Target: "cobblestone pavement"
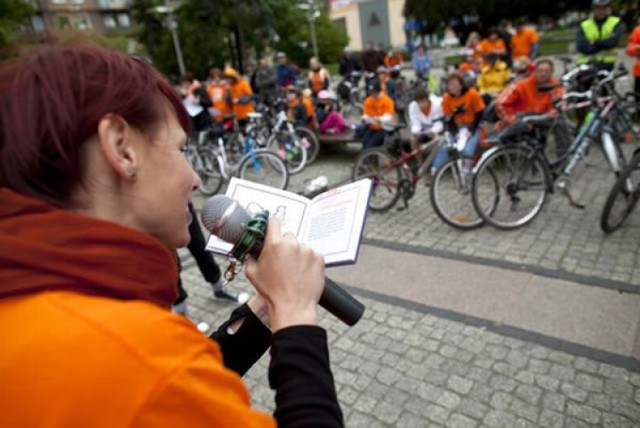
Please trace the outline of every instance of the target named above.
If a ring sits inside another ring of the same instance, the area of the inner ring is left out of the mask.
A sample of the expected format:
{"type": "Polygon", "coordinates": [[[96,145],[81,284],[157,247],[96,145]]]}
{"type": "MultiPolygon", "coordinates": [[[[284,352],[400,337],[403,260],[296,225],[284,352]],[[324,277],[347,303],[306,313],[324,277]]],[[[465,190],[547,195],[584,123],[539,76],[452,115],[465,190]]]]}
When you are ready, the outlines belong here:
{"type": "MultiPolygon", "coordinates": [[[[435,315],[426,308],[407,307],[387,299],[358,295],[367,308],[363,318],[356,326],[348,328],[323,312],[320,323],[328,331],[333,372],[347,427],[581,427],[585,426],[632,427],[640,425],[640,369],[637,364],[632,371],[590,358],[588,352],[581,355],[539,345],[518,334],[507,334],[486,326],[470,325],[463,320],[435,315]]],[[[575,197],[589,206],[582,211],[570,207],[561,195],[552,195],[544,210],[529,226],[507,233],[486,227],[473,231],[460,232],[445,225],[437,218],[430,205],[427,188],[419,188],[407,211],[368,215],[365,237],[374,244],[399,246],[449,257],[465,257],[480,263],[501,263],[507,267],[544,270],[549,273],[566,274],[585,281],[591,278],[624,289],[640,291],[639,215],[633,215],[623,229],[607,237],[598,227],[600,211],[612,180],[597,150],[592,150],[589,162],[592,166],[580,168],[572,179],[575,197]]],[[[211,291],[189,259],[188,253],[182,252],[187,268],[182,276],[189,292],[190,313],[194,319],[216,325],[223,321],[233,308],[212,298],[211,291]]],[[[325,150],[316,163],[291,180],[289,191],[302,191],[305,179],[325,174],[333,184],[348,180],[358,144],[325,150]]],[[[273,392],[269,389],[266,375],[268,358],[264,357],[245,377],[256,407],[273,410],[273,392]]],[[[233,285],[240,290],[250,291],[249,285],[242,278],[233,285]]],[[[196,206],[200,206],[205,198],[195,197],[196,206]]]]}

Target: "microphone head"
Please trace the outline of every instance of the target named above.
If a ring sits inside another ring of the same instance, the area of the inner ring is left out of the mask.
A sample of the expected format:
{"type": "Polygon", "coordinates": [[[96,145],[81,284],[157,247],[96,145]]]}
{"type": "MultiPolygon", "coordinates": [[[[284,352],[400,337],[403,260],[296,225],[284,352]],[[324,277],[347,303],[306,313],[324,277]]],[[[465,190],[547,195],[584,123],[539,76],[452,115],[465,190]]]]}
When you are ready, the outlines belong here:
{"type": "Polygon", "coordinates": [[[241,206],[239,202],[225,195],[215,195],[205,203],[201,212],[201,218],[205,227],[209,232],[222,240],[235,245],[241,238],[249,222],[252,218],[246,210],[241,206]]]}

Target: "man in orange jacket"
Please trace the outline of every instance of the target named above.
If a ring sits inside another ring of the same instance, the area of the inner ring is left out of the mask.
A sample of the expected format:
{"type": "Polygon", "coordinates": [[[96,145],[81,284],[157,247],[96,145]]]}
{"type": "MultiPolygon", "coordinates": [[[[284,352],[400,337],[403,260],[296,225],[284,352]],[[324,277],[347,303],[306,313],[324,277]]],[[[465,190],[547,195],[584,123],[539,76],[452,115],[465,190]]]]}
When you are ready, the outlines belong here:
{"type": "Polygon", "coordinates": [[[363,104],[363,114],[362,118],[364,126],[363,133],[363,149],[374,147],[382,145],[386,134],[383,128],[383,124],[393,122],[395,113],[393,100],[382,92],[380,81],[376,79],[372,81],[369,87],[369,95],[365,100],[363,104]]]}
{"type": "Polygon", "coordinates": [[[248,82],[239,75],[236,70],[230,68],[226,68],[224,74],[229,83],[229,90],[234,114],[236,119],[241,124],[246,121],[249,113],[254,112],[253,101],[253,92],[248,82]]]}

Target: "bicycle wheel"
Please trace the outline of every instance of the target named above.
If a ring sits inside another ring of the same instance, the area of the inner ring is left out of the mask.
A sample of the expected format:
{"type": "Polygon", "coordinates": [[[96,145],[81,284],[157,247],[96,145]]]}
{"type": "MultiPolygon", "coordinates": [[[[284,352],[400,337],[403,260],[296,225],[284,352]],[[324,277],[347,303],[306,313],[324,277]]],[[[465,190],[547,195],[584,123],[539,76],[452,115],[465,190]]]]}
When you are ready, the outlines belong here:
{"type": "Polygon", "coordinates": [[[472,180],[472,198],[474,206],[479,216],[488,223],[497,228],[507,230],[518,228],[530,222],[540,211],[546,199],[548,184],[548,178],[542,161],[536,156],[532,156],[531,151],[521,147],[504,147],[496,151],[488,157],[477,167],[477,171],[472,180]]]}
{"type": "Polygon", "coordinates": [[[307,156],[306,165],[313,163],[316,159],[319,153],[320,149],[320,144],[316,135],[313,131],[308,128],[304,127],[296,127],[295,132],[301,143],[305,148],[307,152],[307,156]]]}
{"type": "Polygon", "coordinates": [[[394,165],[394,160],[386,150],[379,148],[372,148],[361,152],[356,159],[354,166],[352,175],[353,181],[365,178],[371,178],[373,182],[369,204],[369,208],[374,211],[385,211],[391,208],[397,201],[400,194],[399,189],[399,185],[401,178],[401,173],[400,168],[394,165]]]}
{"type": "Polygon", "coordinates": [[[481,226],[483,222],[482,218],[476,213],[471,197],[471,176],[462,173],[460,166],[461,160],[451,159],[438,169],[433,179],[430,191],[430,200],[436,214],[446,223],[455,228],[463,230],[469,230],[481,226]]]}
{"type": "Polygon", "coordinates": [[[301,141],[296,134],[292,134],[285,130],[286,131],[279,131],[272,136],[267,144],[267,149],[276,154],[287,164],[289,174],[296,174],[302,171],[306,165],[307,157],[307,153],[306,148],[302,145],[301,141]]]}
{"type": "Polygon", "coordinates": [[[636,153],[625,168],[620,174],[609,194],[605,202],[601,216],[600,223],[601,229],[606,233],[611,233],[620,228],[626,219],[633,210],[640,196],[640,153],[636,153]]]}
{"type": "Polygon", "coordinates": [[[256,150],[244,157],[240,164],[238,172],[238,176],[243,179],[256,182],[276,188],[282,189],[286,189],[289,181],[289,173],[285,162],[277,155],[267,150],[256,150]]]}
{"type": "Polygon", "coordinates": [[[218,192],[222,186],[224,180],[215,151],[209,148],[202,148],[198,149],[194,148],[189,150],[187,157],[194,170],[198,175],[201,181],[201,185],[199,190],[203,195],[210,196],[218,192]]]}

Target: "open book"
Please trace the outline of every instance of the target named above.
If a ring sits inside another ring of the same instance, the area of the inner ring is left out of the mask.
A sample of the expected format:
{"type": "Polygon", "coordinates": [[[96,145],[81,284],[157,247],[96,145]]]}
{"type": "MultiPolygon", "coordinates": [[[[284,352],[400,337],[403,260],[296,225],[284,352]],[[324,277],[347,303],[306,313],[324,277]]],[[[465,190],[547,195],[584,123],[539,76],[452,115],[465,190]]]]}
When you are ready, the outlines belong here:
{"type": "MultiPolygon", "coordinates": [[[[270,216],[280,219],[282,232],[292,232],[300,242],[305,243],[324,256],[326,265],[331,266],[356,263],[365,222],[371,187],[371,180],[365,179],[330,190],[318,195],[311,200],[297,194],[248,181],[232,178],[225,194],[238,201],[250,214],[254,215],[264,210],[269,210],[270,216]]],[[[233,246],[212,235],[209,240],[206,249],[217,254],[227,255],[233,246]]]]}

